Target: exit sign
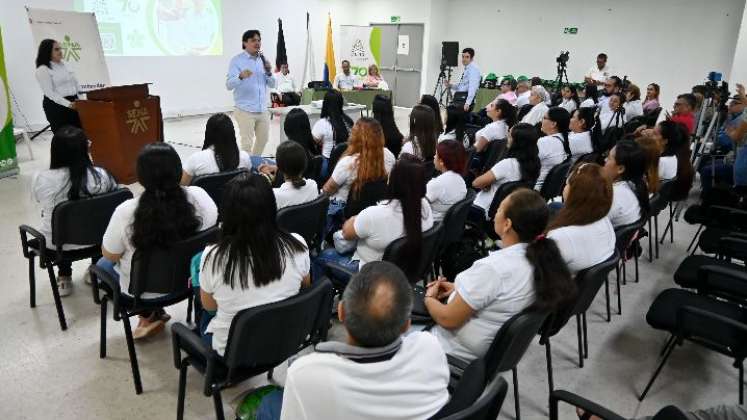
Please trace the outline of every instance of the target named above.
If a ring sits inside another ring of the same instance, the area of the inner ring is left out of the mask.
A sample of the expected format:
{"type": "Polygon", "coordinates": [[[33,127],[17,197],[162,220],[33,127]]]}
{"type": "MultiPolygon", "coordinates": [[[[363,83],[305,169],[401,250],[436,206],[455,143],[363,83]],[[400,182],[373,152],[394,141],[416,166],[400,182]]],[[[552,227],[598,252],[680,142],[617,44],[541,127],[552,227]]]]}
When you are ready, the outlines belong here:
{"type": "Polygon", "coordinates": [[[393,23],[399,23],[401,20],[401,16],[391,16],[390,18],[390,22],[393,23]]]}
{"type": "Polygon", "coordinates": [[[564,34],[572,34],[574,35],[578,33],[578,28],[576,27],[565,27],[564,30],[564,34]]]}

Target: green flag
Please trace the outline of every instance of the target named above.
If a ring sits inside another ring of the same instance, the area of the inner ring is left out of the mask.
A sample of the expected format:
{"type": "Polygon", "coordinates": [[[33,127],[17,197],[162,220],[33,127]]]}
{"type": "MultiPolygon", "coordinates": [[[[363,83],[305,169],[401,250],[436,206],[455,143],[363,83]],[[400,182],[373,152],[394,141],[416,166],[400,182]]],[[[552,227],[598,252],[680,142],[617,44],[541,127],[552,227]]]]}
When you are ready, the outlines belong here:
{"type": "Polygon", "coordinates": [[[3,128],[0,132],[0,178],[18,173],[18,166],[13,131],[12,116],[10,104],[10,97],[4,58],[4,53],[1,30],[0,33],[0,124],[3,128]]]}

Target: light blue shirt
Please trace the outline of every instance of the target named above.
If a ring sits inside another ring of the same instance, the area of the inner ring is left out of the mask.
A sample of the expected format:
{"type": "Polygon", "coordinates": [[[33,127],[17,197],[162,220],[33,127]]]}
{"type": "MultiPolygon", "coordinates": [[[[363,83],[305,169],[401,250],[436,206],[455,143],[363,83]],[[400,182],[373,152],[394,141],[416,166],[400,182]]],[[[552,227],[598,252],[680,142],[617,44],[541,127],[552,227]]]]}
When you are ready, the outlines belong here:
{"type": "Polygon", "coordinates": [[[456,92],[467,92],[468,94],[466,101],[468,105],[473,103],[475,96],[480,84],[481,76],[480,70],[474,62],[472,62],[466,66],[463,72],[462,77],[455,89],[456,92]]]}
{"type": "Polygon", "coordinates": [[[273,88],[276,84],[275,79],[270,72],[265,72],[264,64],[259,55],[252,56],[244,50],[243,52],[233,57],[229,65],[226,83],[226,88],[233,91],[235,106],[240,109],[247,112],[265,112],[267,109],[267,87],[273,88]],[[238,77],[242,71],[247,69],[253,72],[251,76],[242,80],[238,77]]]}

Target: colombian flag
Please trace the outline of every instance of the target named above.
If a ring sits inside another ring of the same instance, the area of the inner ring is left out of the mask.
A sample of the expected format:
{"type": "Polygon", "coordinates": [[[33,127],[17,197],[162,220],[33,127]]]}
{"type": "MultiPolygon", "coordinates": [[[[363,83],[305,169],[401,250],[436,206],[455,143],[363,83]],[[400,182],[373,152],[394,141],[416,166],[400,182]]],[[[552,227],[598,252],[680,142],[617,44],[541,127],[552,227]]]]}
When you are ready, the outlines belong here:
{"type": "Polygon", "coordinates": [[[332,83],[334,81],[336,74],[336,66],[335,62],[333,42],[331,20],[331,15],[328,15],[328,19],[327,36],[326,46],[325,63],[323,73],[324,77],[324,81],[332,83]]]}

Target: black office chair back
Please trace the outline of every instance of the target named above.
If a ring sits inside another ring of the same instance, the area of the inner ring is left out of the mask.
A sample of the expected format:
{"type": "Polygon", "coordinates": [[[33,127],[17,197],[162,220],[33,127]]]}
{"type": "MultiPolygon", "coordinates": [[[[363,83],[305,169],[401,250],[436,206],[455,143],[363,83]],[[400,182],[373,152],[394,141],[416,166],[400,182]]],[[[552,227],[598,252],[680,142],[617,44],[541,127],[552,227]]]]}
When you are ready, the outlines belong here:
{"type": "Polygon", "coordinates": [[[52,219],[52,242],[60,252],[64,244],[76,244],[80,245],[101,244],[103,237],[112,215],[117,206],[127,200],[133,198],[132,193],[126,187],[111,192],[77,200],[66,201],[57,205],[53,210],[52,219]]]}
{"type": "Polygon", "coordinates": [[[191,185],[199,187],[206,191],[219,209],[219,211],[222,203],[222,194],[226,184],[232,179],[238,175],[247,171],[245,168],[239,168],[234,170],[205,175],[198,176],[192,179],[191,185]]]}
{"type": "Polygon", "coordinates": [[[499,161],[504,157],[507,147],[507,139],[497,139],[490,142],[487,147],[485,151],[485,159],[483,162],[482,168],[480,173],[484,173],[489,170],[499,161]]]}
{"type": "Polygon", "coordinates": [[[349,193],[347,199],[343,212],[343,217],[347,219],[358,214],[363,210],[368,207],[376,205],[378,202],[386,198],[387,182],[387,178],[382,178],[382,179],[370,181],[363,184],[358,192],[354,192],[352,188],[349,193]]]}
{"type": "Polygon", "coordinates": [[[435,164],[432,158],[424,161],[423,165],[424,167],[424,178],[426,183],[436,176],[438,175],[438,173],[435,167],[435,164]]]}
{"type": "MultiPolygon", "coordinates": [[[[475,139],[477,131],[479,131],[483,126],[475,124],[473,124],[467,123],[469,124],[465,124],[464,131],[464,132],[468,139],[468,146],[470,146],[474,145],[476,139],[475,139]]],[[[460,138],[455,140],[460,141],[460,138]]]]}
{"type": "Polygon", "coordinates": [[[662,182],[659,189],[650,199],[650,216],[656,216],[663,210],[668,206],[674,185],[676,179],[666,181],[662,182]]]}
{"type": "Polygon", "coordinates": [[[488,210],[488,216],[490,220],[493,220],[498,209],[502,201],[509,195],[516,190],[520,188],[532,188],[533,186],[524,181],[513,181],[504,183],[498,187],[488,210]]]}
{"type": "Polygon", "coordinates": [[[645,222],[644,220],[640,220],[633,223],[626,225],[619,226],[614,229],[616,238],[616,248],[619,254],[624,258],[626,250],[630,246],[631,242],[636,234],[643,226],[645,222]]]}
{"type": "Polygon", "coordinates": [[[545,310],[529,307],[516,314],[503,324],[497,333],[485,357],[488,376],[492,377],[497,373],[513,369],[519,362],[530,344],[539,331],[548,316],[549,312],[545,310]]]}
{"type": "Polygon", "coordinates": [[[718,247],[718,255],[731,259],[736,259],[742,261],[743,263],[747,263],[747,240],[739,237],[727,236],[719,240],[718,247]]]}
{"type": "Polygon", "coordinates": [[[543,182],[539,193],[547,200],[549,200],[562,194],[570,168],[572,163],[570,159],[566,159],[565,161],[551,168],[543,182]]]}
{"type": "Polygon", "coordinates": [[[329,161],[328,166],[328,176],[331,175],[337,163],[347,148],[347,142],[341,143],[335,145],[330,153],[329,161]]]}
{"type": "Polygon", "coordinates": [[[304,177],[308,179],[313,179],[318,185],[321,189],[322,185],[321,184],[323,180],[320,177],[322,167],[323,159],[324,159],[322,155],[317,155],[312,157],[308,161],[307,168],[305,172],[304,177]]]}
{"type": "Polygon", "coordinates": [[[497,418],[506,396],[508,388],[507,382],[500,375],[495,375],[492,379],[487,376],[484,359],[480,358],[470,363],[464,371],[459,381],[451,395],[450,401],[435,415],[430,419],[451,420],[463,419],[478,420],[493,420],[497,418]]]}
{"type": "Polygon", "coordinates": [[[466,197],[453,205],[445,214],[441,223],[444,227],[443,239],[440,248],[445,249],[450,245],[460,240],[464,232],[465,226],[469,212],[470,207],[476,195],[474,191],[470,189],[468,189],[466,197]]]}
{"type": "Polygon", "coordinates": [[[406,237],[399,238],[388,245],[385,250],[382,260],[391,262],[401,268],[408,276],[409,281],[413,285],[423,278],[429,271],[431,266],[437,255],[438,247],[444,231],[443,224],[440,223],[435,225],[423,233],[420,256],[417,261],[406,261],[403,252],[406,241],[406,237]]]}
{"type": "Polygon", "coordinates": [[[318,249],[321,245],[322,238],[321,237],[325,224],[329,202],[329,197],[323,194],[316,199],[310,202],[286,207],[278,211],[277,218],[278,225],[289,232],[296,233],[302,236],[310,249],[318,249]]]}
{"type": "Polygon", "coordinates": [[[148,251],[136,250],[133,256],[130,277],[129,294],[135,297],[136,303],[142,293],[147,292],[151,293],[176,294],[187,291],[191,286],[189,279],[191,260],[195,254],[204,250],[206,245],[217,240],[219,228],[216,226],[197,233],[190,237],[175,243],[167,248],[161,248],[148,251]]]}
{"type": "Polygon", "coordinates": [[[251,369],[261,367],[274,368],[307,345],[325,335],[329,320],[329,312],[332,300],[332,286],[328,279],[313,283],[310,288],[303,290],[293,297],[280,301],[250,308],[240,311],[236,314],[230,326],[224,358],[224,363],[229,370],[228,379],[230,380],[234,373],[239,374],[242,368],[251,369]]]}
{"type": "MultiPolygon", "coordinates": [[[[698,280],[698,290],[701,294],[719,297],[747,307],[747,272],[737,268],[712,265],[705,265],[698,268],[697,276],[698,280]]],[[[747,319],[744,320],[747,324],[747,319]]]]}

